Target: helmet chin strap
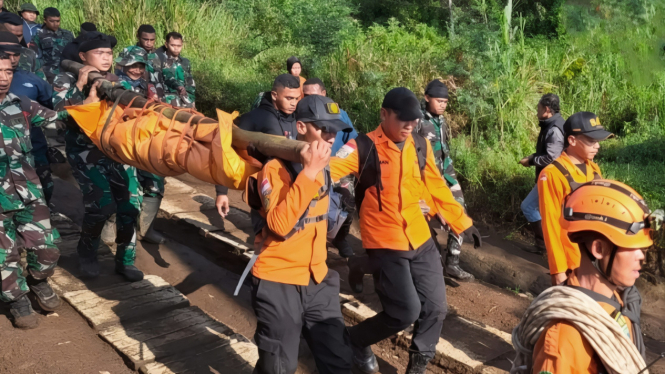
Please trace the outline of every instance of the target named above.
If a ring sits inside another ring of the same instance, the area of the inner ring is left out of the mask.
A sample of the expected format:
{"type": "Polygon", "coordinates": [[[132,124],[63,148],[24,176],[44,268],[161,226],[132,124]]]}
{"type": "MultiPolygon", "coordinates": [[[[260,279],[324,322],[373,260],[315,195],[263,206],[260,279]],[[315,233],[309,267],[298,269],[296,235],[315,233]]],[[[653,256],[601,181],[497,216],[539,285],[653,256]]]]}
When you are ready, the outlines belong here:
{"type": "MultiPolygon", "coordinates": [[[[612,268],[615,257],[619,247],[613,244],[608,263],[606,268],[604,271],[601,267],[600,262],[597,258],[591,257],[594,258],[592,262],[594,266],[601,274],[607,281],[618,287],[620,287],[612,281],[611,276],[612,268]]],[[[588,248],[587,250],[589,254],[591,254],[588,248]]]]}

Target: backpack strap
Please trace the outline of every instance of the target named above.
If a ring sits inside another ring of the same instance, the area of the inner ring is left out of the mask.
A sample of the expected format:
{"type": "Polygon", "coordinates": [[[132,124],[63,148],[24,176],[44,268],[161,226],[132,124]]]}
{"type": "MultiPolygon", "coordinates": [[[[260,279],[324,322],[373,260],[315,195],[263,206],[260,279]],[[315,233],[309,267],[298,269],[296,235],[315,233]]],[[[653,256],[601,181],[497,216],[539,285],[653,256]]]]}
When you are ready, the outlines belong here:
{"type": "MultiPolygon", "coordinates": [[[[575,181],[569,171],[565,168],[564,168],[562,164],[556,160],[551,163],[557,168],[557,169],[566,179],[568,182],[572,192],[580,187],[585,183],[580,183],[575,181]]],[[[594,170],[593,172],[594,176],[593,180],[598,180],[602,177],[594,170]]]]}
{"type": "Polygon", "coordinates": [[[359,163],[358,177],[354,187],[356,208],[359,213],[367,189],[373,186],[376,187],[379,207],[379,211],[382,211],[381,192],[383,188],[381,181],[381,171],[378,154],[374,142],[365,134],[359,134],[355,141],[356,141],[359,163]]]}
{"type": "Polygon", "coordinates": [[[568,182],[570,189],[571,187],[571,192],[574,191],[580,187],[583,183],[576,182],[573,178],[569,171],[559,162],[555,160],[552,163],[557,169],[566,179],[568,182]]]}
{"type": "Polygon", "coordinates": [[[418,133],[414,132],[413,131],[412,135],[415,145],[417,154],[417,158],[419,166],[422,181],[425,182],[424,170],[426,166],[427,156],[427,144],[428,140],[418,133]]]}

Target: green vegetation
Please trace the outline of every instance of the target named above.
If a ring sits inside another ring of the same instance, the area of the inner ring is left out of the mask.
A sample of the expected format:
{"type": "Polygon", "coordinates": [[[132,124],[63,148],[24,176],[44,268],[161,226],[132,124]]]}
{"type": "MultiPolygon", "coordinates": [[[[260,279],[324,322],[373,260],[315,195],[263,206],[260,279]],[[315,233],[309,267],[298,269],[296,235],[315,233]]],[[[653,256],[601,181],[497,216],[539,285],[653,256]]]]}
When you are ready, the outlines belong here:
{"type": "MultiPolygon", "coordinates": [[[[57,6],[63,14],[63,27],[75,30],[84,19],[98,24],[101,30],[116,35],[121,47],[134,42],[134,34],[140,23],[152,23],[158,31],[158,42],[168,30],[181,31],[186,37],[185,55],[192,59],[198,86],[198,108],[209,114],[216,107],[229,111],[247,111],[258,91],[268,90],[275,75],[285,72],[285,59],[294,54],[304,62],[304,76],[319,76],[328,86],[328,93],[348,111],[360,130],[369,131],[378,124],[378,109],[383,96],[390,87],[407,86],[421,96],[426,82],[439,76],[453,87],[448,119],[456,136],[451,147],[473,217],[516,227],[524,221],[518,205],[534,184],[534,170],[521,167],[517,161],[533,151],[538,129],[535,106],[542,93],[553,92],[561,96],[564,117],[581,110],[597,112],[603,124],[619,136],[603,145],[598,161],[606,177],[623,180],[644,194],[653,208],[665,208],[665,59],[662,52],[665,38],[665,0],[545,0],[537,1],[501,0],[453,0],[452,14],[445,0],[34,0],[37,7],[57,6]]],[[[16,10],[19,0],[10,0],[6,5],[16,10]]]]}

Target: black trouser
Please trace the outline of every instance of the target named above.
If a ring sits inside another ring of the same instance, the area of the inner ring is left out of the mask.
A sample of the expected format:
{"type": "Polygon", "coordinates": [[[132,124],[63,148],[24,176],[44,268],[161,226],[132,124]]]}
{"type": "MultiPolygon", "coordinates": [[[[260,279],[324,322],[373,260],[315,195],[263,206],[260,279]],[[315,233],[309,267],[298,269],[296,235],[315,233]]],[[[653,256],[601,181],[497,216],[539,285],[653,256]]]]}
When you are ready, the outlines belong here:
{"type": "Polygon", "coordinates": [[[267,373],[284,374],[295,373],[298,365],[298,356],[301,333],[307,342],[316,362],[318,372],[322,374],[335,373],[350,373],[352,353],[346,333],[339,300],[339,289],[340,285],[339,274],[331,269],[320,284],[315,284],[311,279],[308,286],[296,286],[253,278],[252,305],[257,318],[257,326],[254,338],[259,350],[259,357],[254,372],[261,374],[267,373]]]}
{"type": "Polygon", "coordinates": [[[404,251],[385,249],[366,249],[369,256],[367,268],[373,273],[376,291],[383,307],[383,311],[372,317],[349,329],[352,343],[359,347],[367,347],[391,336],[405,329],[415,322],[411,351],[418,352],[431,359],[435,354],[442,327],[447,311],[445,287],[440,255],[432,239],[430,239],[416,250],[404,251]]]}

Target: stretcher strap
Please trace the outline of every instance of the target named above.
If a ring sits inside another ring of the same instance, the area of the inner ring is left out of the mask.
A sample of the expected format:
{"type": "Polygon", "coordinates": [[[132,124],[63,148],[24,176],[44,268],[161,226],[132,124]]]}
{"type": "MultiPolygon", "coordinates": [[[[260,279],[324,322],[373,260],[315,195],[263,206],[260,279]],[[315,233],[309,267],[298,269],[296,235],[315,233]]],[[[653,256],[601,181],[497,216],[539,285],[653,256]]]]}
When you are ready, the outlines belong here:
{"type": "Polygon", "coordinates": [[[108,143],[105,143],[104,138],[106,132],[113,117],[113,114],[123,96],[130,91],[123,91],[118,97],[114,103],[108,115],[100,137],[100,144],[103,151],[110,157],[115,154],[114,150],[110,147],[108,143]]]}

